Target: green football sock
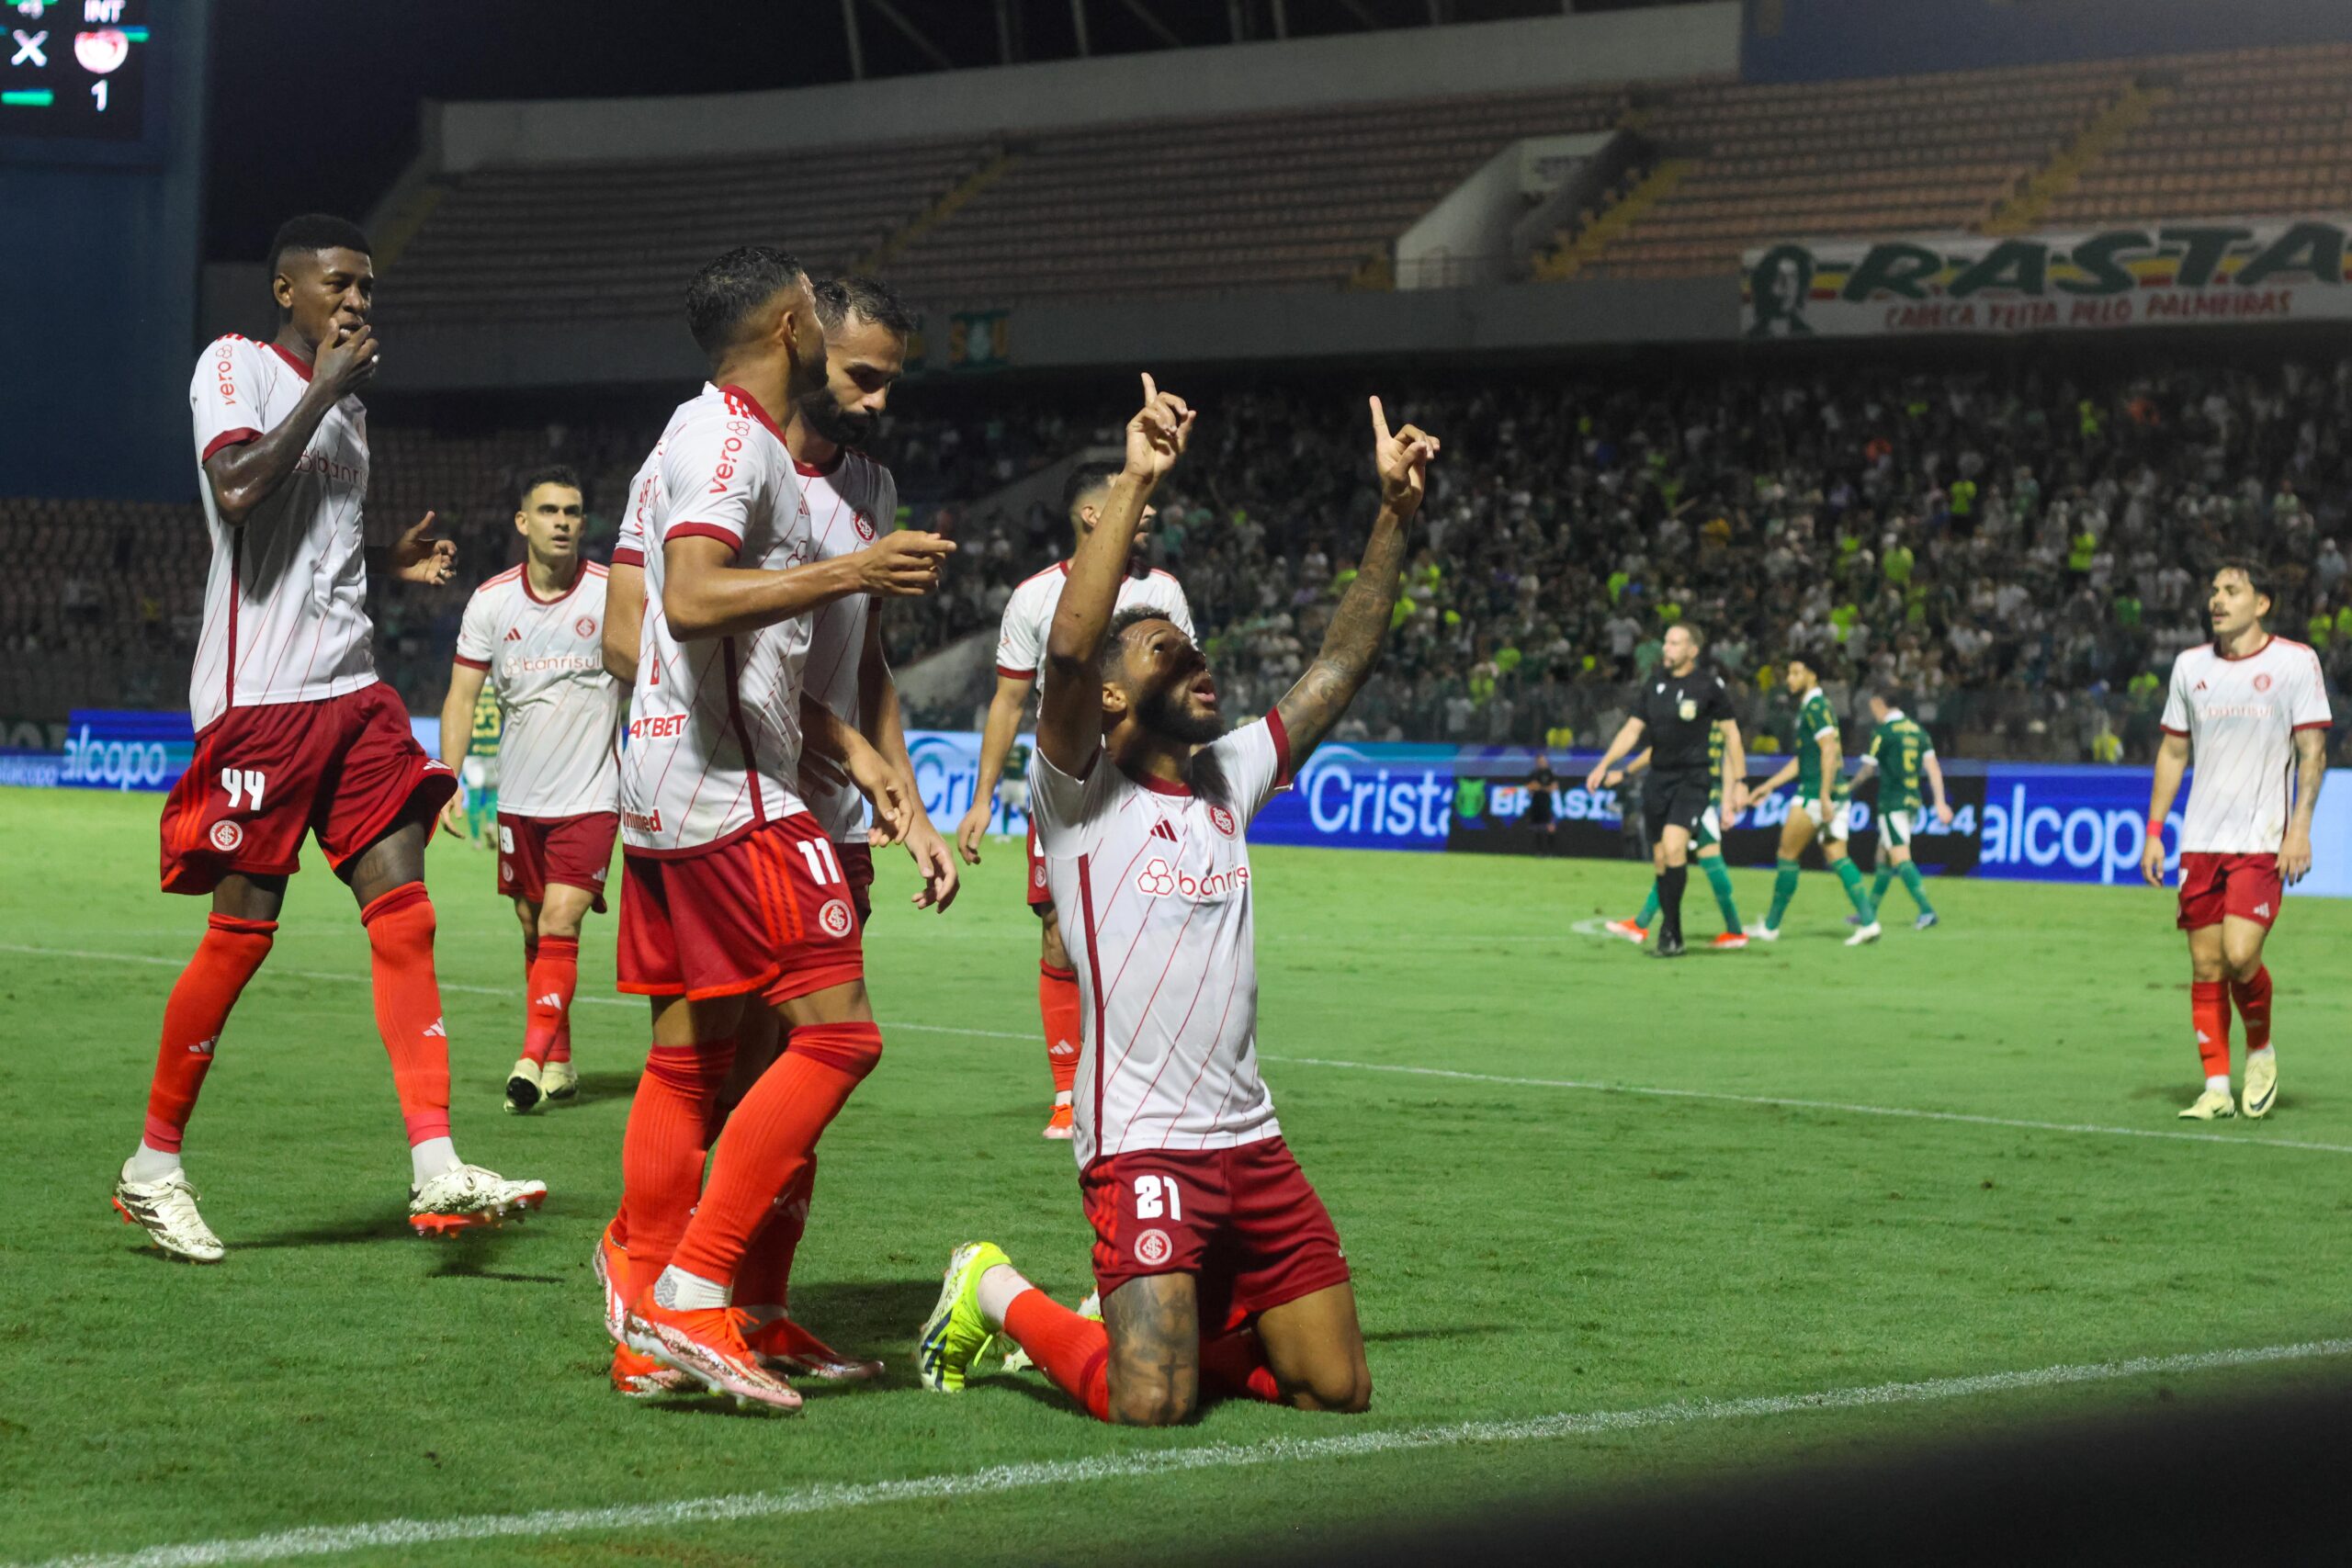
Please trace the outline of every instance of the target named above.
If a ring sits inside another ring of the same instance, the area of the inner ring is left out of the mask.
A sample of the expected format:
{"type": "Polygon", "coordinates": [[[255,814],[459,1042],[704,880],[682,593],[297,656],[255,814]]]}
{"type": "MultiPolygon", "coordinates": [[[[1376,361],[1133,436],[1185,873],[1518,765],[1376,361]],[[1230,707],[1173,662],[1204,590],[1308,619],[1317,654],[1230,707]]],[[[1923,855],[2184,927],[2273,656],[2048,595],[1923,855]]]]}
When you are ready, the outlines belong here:
{"type": "Polygon", "coordinates": [[[1778,860],[1772,899],[1764,924],[1768,930],[1778,931],[1788,906],[1798,887],[1801,865],[1794,860],[1782,858],[1778,860]]]}
{"type": "Polygon", "coordinates": [[[1726,932],[1736,934],[1741,932],[1743,928],[1735,899],[1727,868],[1720,856],[1702,858],[1699,863],[1715,896],[1726,932]]]}
{"type": "Polygon", "coordinates": [[[1871,884],[1870,894],[1873,908],[1883,903],[1895,874],[1893,863],[1882,856],[1871,884]]]}
{"type": "Polygon", "coordinates": [[[1933,908],[1925,892],[1923,877],[1915,862],[1905,862],[1897,869],[1905,886],[1922,913],[1934,913],[1933,908]]]}
{"type": "Polygon", "coordinates": [[[1645,929],[1651,925],[1653,919],[1660,910],[1660,896],[1655,878],[1650,886],[1643,906],[1634,923],[1645,929]]]}
{"type": "Polygon", "coordinates": [[[1859,869],[1849,856],[1835,863],[1835,870],[1856,911],[1867,925],[1876,919],[1874,904],[1863,884],[1859,869]]]}

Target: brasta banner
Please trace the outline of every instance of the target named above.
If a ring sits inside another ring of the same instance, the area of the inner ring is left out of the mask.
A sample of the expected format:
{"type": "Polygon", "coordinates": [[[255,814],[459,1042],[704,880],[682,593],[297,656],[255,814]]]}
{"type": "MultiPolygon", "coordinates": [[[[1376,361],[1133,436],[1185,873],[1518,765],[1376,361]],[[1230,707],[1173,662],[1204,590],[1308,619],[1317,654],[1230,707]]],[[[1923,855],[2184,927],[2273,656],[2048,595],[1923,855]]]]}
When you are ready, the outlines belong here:
{"type": "Polygon", "coordinates": [[[2352,320],[2352,288],[2346,286],[2346,243],[2352,218],[2282,218],[2241,221],[2179,221],[2007,237],[1964,234],[1926,238],[1788,242],[1745,253],[1741,330],[1750,339],[2021,333],[2352,320]]]}

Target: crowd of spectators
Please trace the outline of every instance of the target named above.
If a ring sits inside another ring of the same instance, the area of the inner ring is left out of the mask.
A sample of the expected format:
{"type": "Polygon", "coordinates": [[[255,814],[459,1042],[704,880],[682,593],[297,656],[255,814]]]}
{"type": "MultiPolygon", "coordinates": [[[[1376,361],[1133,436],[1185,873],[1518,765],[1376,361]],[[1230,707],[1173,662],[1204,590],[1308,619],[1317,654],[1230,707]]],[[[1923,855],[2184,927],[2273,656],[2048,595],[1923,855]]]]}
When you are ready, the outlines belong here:
{"type": "MultiPolygon", "coordinates": [[[[1347,723],[1349,736],[1476,743],[1599,744],[1675,620],[1698,626],[1753,730],[1775,729],[1780,660],[1802,651],[1841,685],[1892,682],[1944,743],[1963,753],[2110,760],[2149,752],[2171,656],[2202,639],[2203,574],[2225,553],[2267,560],[2280,584],[2272,629],[2317,647],[2332,681],[2352,674],[2352,360],[2074,369],[2030,356],[2000,369],[1871,368],[1824,359],[1796,369],[1713,366],[1683,372],[1381,375],[1390,412],[1443,437],[1389,653],[1347,723]]],[[[1162,491],[1153,556],[1182,580],[1233,713],[1268,705],[1313,655],[1370,517],[1368,423],[1352,378],[1326,375],[1204,387],[1193,449],[1162,491]]],[[[1010,508],[988,498],[1071,451],[1116,445],[1122,408],[1031,392],[995,403],[967,387],[940,412],[910,387],[876,447],[901,481],[900,520],[952,530],[963,545],[939,596],[887,609],[887,637],[900,666],[992,629],[1012,585],[1068,552],[1068,525],[1042,500],[1010,508]]],[[[110,700],[168,701],[193,645],[206,554],[196,508],[0,502],[0,536],[30,568],[0,586],[0,638],[17,658],[96,661],[118,672],[110,700]]],[[[371,507],[378,536],[435,504],[461,546],[460,586],[379,586],[379,663],[418,712],[436,706],[468,587],[516,558],[510,490],[521,471],[553,459],[582,469],[599,554],[659,422],[647,418],[451,438],[379,427],[371,507]]],[[[989,677],[987,660],[912,716],[955,728],[973,725],[989,677]]]]}

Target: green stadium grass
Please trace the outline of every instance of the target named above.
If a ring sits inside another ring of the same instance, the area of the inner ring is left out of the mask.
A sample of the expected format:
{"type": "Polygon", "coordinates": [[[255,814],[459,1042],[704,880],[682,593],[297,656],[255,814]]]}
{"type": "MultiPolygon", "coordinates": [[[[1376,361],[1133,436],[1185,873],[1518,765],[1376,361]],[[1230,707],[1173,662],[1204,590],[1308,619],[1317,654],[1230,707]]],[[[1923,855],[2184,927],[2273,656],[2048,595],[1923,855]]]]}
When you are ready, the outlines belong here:
{"type": "MultiPolygon", "coordinates": [[[[202,904],[153,892],[155,798],[0,791],[0,982],[12,1037],[0,1061],[8,1120],[0,1277],[0,1561],[20,1562],[319,1526],[651,1503],[978,1472],[994,1466],[1815,1391],[2326,1338],[2346,1332],[2341,1284],[2352,1261],[2352,996],[2341,978],[2352,905],[2296,900],[2272,942],[2283,1090],[2273,1120],[2198,1130],[2173,1119],[2198,1084],[2170,896],[2134,890],[1938,883],[1945,926],[1915,935],[1899,888],[1883,943],[1849,953],[1835,883],[1809,874],[1778,946],[1664,964],[1576,929],[1637,904],[1643,874],[1630,864],[1261,850],[1261,1043],[1286,1131],[1349,1245],[1375,1375],[1374,1412],[1356,1422],[1227,1403],[1179,1431],[1114,1431],[1085,1421],[1035,1377],[991,1379],[955,1400],[919,1390],[906,1351],[953,1243],[987,1235],[1067,1301],[1086,1289],[1086,1240],[1068,1149],[1038,1138],[1048,1095],[1035,1030],[1035,931],[1018,897],[1019,846],[1000,842],[945,918],[910,912],[905,860],[888,852],[869,953],[887,1057],[829,1136],[795,1306],[820,1334],[891,1363],[880,1389],[813,1389],[800,1417],[758,1417],[696,1398],[642,1407],[608,1393],[590,1247],[617,1198],[619,1137],[644,1039],[642,1009],[611,993],[612,923],[591,926],[574,1030],[584,1100],[527,1120],[500,1113],[500,1084],[521,1035],[520,945],[483,852],[444,840],[432,852],[441,967],[447,991],[461,1151],[553,1190],[543,1215],[499,1234],[433,1245],[406,1234],[401,1131],[368,1004],[367,949],[347,895],[311,853],[269,962],[231,1023],[187,1142],[189,1168],[230,1257],[212,1269],[164,1262],[107,1209],[108,1184],[138,1133],[163,997],[200,928],[202,904]],[[1905,1109],[2165,1134],[2144,1137],[1367,1070],[1379,1066],[1905,1109]]],[[[1425,1450],[1286,1460],[736,1520],[345,1552],[337,1562],[802,1563],[1195,1557],[1485,1507],[1548,1488],[1589,1495],[1861,1454],[2040,1419],[2352,1375],[2342,1359],[1425,1450]]],[[[1742,873],[1740,897],[1760,912],[1768,878],[1742,873]]],[[[1693,934],[1713,930],[1703,889],[1690,901],[1693,934]]]]}

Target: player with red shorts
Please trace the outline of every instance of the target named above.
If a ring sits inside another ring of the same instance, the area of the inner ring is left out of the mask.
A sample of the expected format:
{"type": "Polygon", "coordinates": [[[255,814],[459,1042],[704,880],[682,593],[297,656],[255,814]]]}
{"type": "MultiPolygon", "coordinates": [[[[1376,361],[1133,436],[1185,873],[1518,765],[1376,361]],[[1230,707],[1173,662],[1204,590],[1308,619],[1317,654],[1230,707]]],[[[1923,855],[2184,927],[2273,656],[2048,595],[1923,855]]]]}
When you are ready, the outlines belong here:
{"type": "Polygon", "coordinates": [[[1086,1002],[1075,1137],[1102,1314],[1099,1321],[1060,1306],[1027,1282],[992,1243],[957,1248],[916,1354],[927,1387],[960,1390],[986,1345],[1001,1333],[1098,1419],[1160,1426],[1189,1418],[1206,1382],[1218,1389],[1309,1409],[1363,1411],[1372,1384],[1348,1269],[1329,1216],[1286,1146],[1257,1066],[1253,905],[1246,827],[1344,712],[1370,672],[1392,620],[1408,534],[1437,444],[1410,425],[1391,434],[1377,399],[1371,403],[1383,505],[1316,660],[1265,717],[1226,734],[1207,663],[1190,637],[1153,608],[1115,611],[1118,579],[1146,499],[1184,447],[1194,416],[1144,378],[1145,407],[1127,425],[1127,461],[1095,530],[1080,544],[1048,642],[1030,801],[1086,1002]]]}
{"type": "MultiPolygon", "coordinates": [[[[896,486],[888,470],[856,448],[872,434],[900,372],[913,318],[895,294],[876,280],[854,277],[816,283],[813,304],[826,341],[826,380],[795,403],[782,431],[808,502],[816,556],[826,560],[865,548],[897,514],[896,486]]],[[[917,908],[944,909],[956,896],[958,877],[952,855],[922,809],[899,716],[897,694],[867,594],[853,592],[815,610],[804,680],[807,691],[868,741],[899,776],[911,823],[903,840],[924,883],[912,899],[917,908]]],[[[800,1180],[753,1237],[737,1270],[731,1300],[754,1325],[746,1343],[786,1371],[838,1380],[871,1377],[881,1365],[834,1351],[788,1315],[788,1276],[813,1201],[814,1154],[800,1180]]],[[[634,671],[643,606],[643,522],[660,493],[660,465],[650,463],[634,490],[613,556],[606,652],[607,666],[634,671]]],[[[828,770],[803,766],[801,793],[834,846],[862,931],[869,918],[874,866],[863,795],[828,770]]],[[[773,1010],[748,1007],[738,1024],[732,1075],[718,1095],[720,1114],[730,1113],[774,1059],[782,1037],[773,1010]]],[[[626,1393],[651,1393],[662,1386],[641,1367],[628,1366],[620,1382],[626,1393]]],[[[618,1221],[606,1241],[607,1274],[615,1274],[627,1250],[625,1221],[618,1221]]],[[[616,1323],[626,1302],[611,1302],[616,1323]]],[[[622,1349],[616,1365],[633,1359],[622,1349]]]]}
{"type": "MultiPolygon", "coordinates": [[[[625,1251],[607,1245],[598,1254],[624,1348],[742,1401],[797,1409],[798,1393],[746,1340],[731,1293],[750,1240],[805,1174],[820,1134],[880,1055],[881,1040],[864,986],[860,924],[834,844],[797,793],[804,741],[845,761],[893,834],[904,829],[899,778],[858,735],[804,692],[812,611],[844,595],[928,592],[953,544],[909,530],[834,559],[818,558],[808,492],[775,420],[824,381],[826,351],[804,272],[779,252],[746,246],[711,262],[688,287],[688,322],[713,367],[712,383],[675,412],[659,445],[658,479],[633,486],[633,497],[658,503],[643,520],[644,609],[621,774],[625,864],[618,962],[620,988],[652,998],[652,1048],[632,1109],[623,1151],[625,1251]],[[791,1040],[726,1122],[702,1182],[707,1129],[732,1063],[740,1021],[752,997],[780,1013],[791,1040]]],[[[639,1393],[634,1365],[616,1357],[616,1383],[639,1393]]]]}
{"type": "Polygon", "coordinates": [[[2208,608],[2214,640],[2177,656],[2165,708],[2143,855],[2143,875],[2161,886],[2165,858],[2163,831],[2192,755],[2197,771],[2179,833],[2179,928],[2187,932],[2192,968],[2192,1016],[2206,1086],[2180,1117],[2201,1121],[2268,1115],[2276,1103],[2277,1070],[2271,1034],[2272,982],[2262,955],[2266,938],[2280,911],[2284,889],[2311,869],[2312,816],[2324,775],[2330,711],[2319,661],[2311,647],[2270,636],[2263,626],[2273,607],[2270,579],[2260,566],[2234,559],[2221,566],[2211,577],[2208,608]],[[2232,1100],[2230,1042],[2232,1003],[2247,1032],[2243,1095],[2232,1100]]]}
{"type": "MultiPolygon", "coordinates": [[[[984,727],[973,800],[957,829],[957,844],[966,862],[978,864],[980,840],[995,818],[999,780],[1018,734],[1046,649],[1048,631],[1071,567],[1064,560],[1025,580],[1013,590],[1002,615],[996,660],[997,684],[984,727]]],[[[1042,923],[1038,998],[1054,1099],[1042,1136],[1063,1141],[1070,1137],[1080,1028],[1080,987],[1067,950],[1033,818],[1028,834],[1025,892],[1028,906],[1042,923]]],[[[1155,513],[1148,507],[1133,540],[1117,592],[1117,610],[1146,606],[1160,610],[1189,638],[1193,628],[1182,586],[1169,572],[1149,568],[1144,538],[1155,513]]],[[[1121,470],[1116,465],[1091,462],[1074,468],[1064,485],[1063,507],[1075,538],[1081,544],[1104,514],[1111,487],[1121,470]]]]}
{"type": "MultiPolygon", "coordinates": [[[[529,1112],[543,1100],[567,1100],[577,1094],[578,1074],[571,1062],[570,1012],[576,989],[580,934],[587,913],[605,909],[604,888],[618,829],[617,728],[622,690],[605,667],[603,627],[606,613],[606,568],[580,557],[583,497],[576,473],[555,465],[525,476],[514,521],[526,547],[525,562],[488,579],[470,597],[463,615],[440,723],[443,759],[455,769],[469,748],[475,703],[487,682],[504,718],[497,840],[497,891],[512,900],[525,934],[526,1028],[522,1054],[507,1076],[504,1103],[509,1112],[529,1112]]],[[[448,831],[461,837],[462,809],[454,797],[443,815],[448,831]]]]}
{"type": "MultiPolygon", "coordinates": [[[[372,265],[365,235],[344,220],[314,215],[288,221],[272,243],[270,263],[281,328],[269,344],[223,336],[203,353],[189,394],[212,557],[190,693],[197,750],[162,814],[163,888],[212,898],[208,930],[167,1002],[142,1140],[115,1187],[114,1206],[173,1257],[215,1262],[224,1248],[202,1218],[181,1161],[184,1133],[231,1010],[270,950],[287,885],[308,833],[357,898],[370,944],[377,1020],[390,1062],[412,1155],[411,1224],[426,1233],[488,1224],[544,1201],[542,1184],[507,1179],[458,1160],[449,1134],[447,1043],[433,956],[435,919],[422,879],[429,825],[457,786],[451,771],[415,744],[402,703],[374,675],[361,513],[368,470],[365,410],[354,393],[373,376],[372,265]]],[[[391,548],[393,569],[406,581],[443,583],[453,571],[454,546],[426,539],[430,513],[391,548]]]]}

